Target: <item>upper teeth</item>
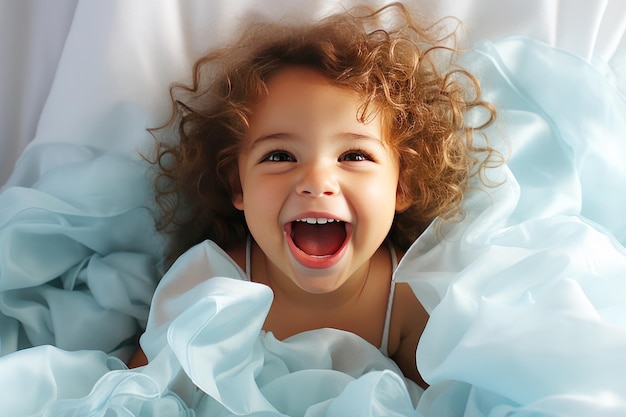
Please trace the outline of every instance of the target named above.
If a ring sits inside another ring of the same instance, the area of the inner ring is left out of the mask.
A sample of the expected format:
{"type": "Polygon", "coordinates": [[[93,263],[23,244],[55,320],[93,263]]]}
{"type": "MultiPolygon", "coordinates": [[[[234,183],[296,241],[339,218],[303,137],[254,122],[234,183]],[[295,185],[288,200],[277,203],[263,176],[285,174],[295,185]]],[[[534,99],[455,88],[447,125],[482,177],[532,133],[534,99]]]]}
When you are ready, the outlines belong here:
{"type": "Polygon", "coordinates": [[[329,218],[301,218],[303,219],[298,219],[295,221],[301,222],[305,222],[311,224],[325,224],[327,223],[336,221],[335,219],[329,218]]]}

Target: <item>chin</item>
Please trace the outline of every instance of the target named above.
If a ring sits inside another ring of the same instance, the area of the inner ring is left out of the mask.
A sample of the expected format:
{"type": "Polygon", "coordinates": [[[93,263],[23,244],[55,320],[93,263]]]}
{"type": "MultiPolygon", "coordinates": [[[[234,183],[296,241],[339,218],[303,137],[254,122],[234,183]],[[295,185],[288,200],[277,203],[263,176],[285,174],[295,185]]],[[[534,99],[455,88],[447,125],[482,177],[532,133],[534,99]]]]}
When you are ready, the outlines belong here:
{"type": "Polygon", "coordinates": [[[341,282],[334,278],[322,277],[306,277],[294,281],[299,288],[304,291],[311,294],[317,294],[321,295],[331,293],[338,289],[341,285],[341,282]]]}

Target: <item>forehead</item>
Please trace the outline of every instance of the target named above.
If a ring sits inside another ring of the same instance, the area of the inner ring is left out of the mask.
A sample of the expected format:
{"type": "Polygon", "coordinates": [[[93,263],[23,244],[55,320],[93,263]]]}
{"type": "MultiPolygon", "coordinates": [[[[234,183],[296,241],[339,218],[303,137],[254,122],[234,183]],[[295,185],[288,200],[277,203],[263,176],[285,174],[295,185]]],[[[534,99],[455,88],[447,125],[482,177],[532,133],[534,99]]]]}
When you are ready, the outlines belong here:
{"type": "Polygon", "coordinates": [[[316,70],[307,67],[297,66],[282,68],[266,81],[267,93],[254,107],[250,120],[251,126],[276,122],[284,124],[304,122],[311,123],[340,123],[358,125],[381,128],[381,121],[377,111],[374,111],[374,106],[364,107],[365,101],[363,97],[353,89],[338,85],[316,70]]]}
{"type": "MultiPolygon", "coordinates": [[[[271,75],[266,82],[268,89],[280,90],[283,86],[298,86],[303,87],[307,86],[314,87],[330,87],[341,88],[334,85],[331,80],[315,69],[304,66],[295,65],[297,66],[287,66],[280,69],[271,75]]],[[[350,92],[347,88],[345,92],[350,92]]]]}
{"type": "Polygon", "coordinates": [[[340,87],[334,84],[330,80],[320,73],[308,67],[294,66],[283,68],[267,80],[267,96],[261,101],[260,105],[288,105],[309,103],[312,105],[319,101],[323,101],[326,106],[347,107],[358,109],[364,101],[356,92],[344,87],[340,87]]]}

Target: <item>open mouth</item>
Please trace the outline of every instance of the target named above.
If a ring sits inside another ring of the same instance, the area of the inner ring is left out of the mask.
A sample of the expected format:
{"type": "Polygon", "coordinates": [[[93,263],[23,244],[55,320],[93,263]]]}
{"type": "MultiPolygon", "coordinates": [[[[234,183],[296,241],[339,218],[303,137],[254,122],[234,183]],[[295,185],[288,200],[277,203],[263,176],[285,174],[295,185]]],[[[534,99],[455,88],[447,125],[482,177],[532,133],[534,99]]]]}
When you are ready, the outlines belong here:
{"type": "Polygon", "coordinates": [[[290,223],[288,233],[295,246],[301,251],[306,254],[313,257],[329,257],[337,253],[343,246],[348,236],[346,222],[328,218],[303,218],[290,223]]]}

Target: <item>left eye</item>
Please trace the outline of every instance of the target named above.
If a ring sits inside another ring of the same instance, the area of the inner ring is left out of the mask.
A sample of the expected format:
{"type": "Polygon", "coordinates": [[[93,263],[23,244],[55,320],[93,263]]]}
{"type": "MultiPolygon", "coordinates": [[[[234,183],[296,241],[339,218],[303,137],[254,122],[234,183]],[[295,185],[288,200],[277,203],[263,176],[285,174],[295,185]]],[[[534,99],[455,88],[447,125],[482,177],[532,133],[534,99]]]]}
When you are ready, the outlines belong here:
{"type": "Polygon", "coordinates": [[[369,161],[373,160],[370,155],[365,152],[361,151],[351,151],[343,154],[339,159],[341,161],[350,162],[369,161]]]}
{"type": "Polygon", "coordinates": [[[295,158],[289,152],[283,151],[273,151],[264,156],[265,157],[261,160],[263,161],[272,162],[288,162],[295,161],[295,158]]]}

